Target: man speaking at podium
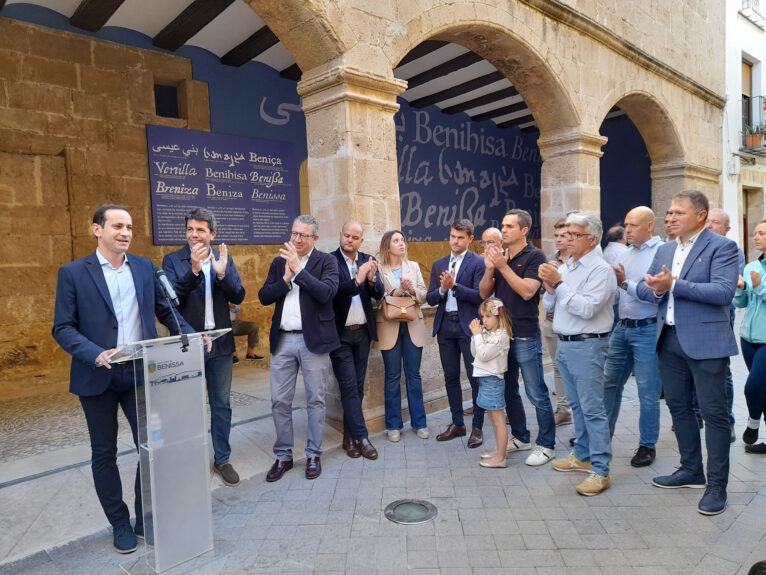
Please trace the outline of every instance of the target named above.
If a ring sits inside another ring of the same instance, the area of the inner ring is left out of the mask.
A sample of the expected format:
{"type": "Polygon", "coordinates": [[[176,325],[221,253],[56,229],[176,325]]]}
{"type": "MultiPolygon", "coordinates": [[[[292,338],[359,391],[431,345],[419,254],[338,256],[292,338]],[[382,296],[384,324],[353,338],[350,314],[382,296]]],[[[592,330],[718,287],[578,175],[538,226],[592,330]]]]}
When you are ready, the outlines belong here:
{"type": "MultiPolygon", "coordinates": [[[[135,534],[130,524],[130,513],[122,497],[122,486],[116,462],[118,421],[118,405],[122,408],[131,428],[134,442],[138,446],[133,362],[110,364],[110,357],[117,347],[127,343],[157,338],[154,315],[175,335],[178,331],[172,310],[166,302],[160,283],[155,277],[152,262],[145,258],[126,254],[132,238],[132,219],[126,208],[116,205],[102,205],[93,215],[92,230],[98,241],[96,252],[59,268],[52,336],[63,349],[72,355],[70,378],[70,392],[79,396],[86,420],[91,441],[93,478],[99,501],[113,529],[114,547],[120,553],[130,553],[136,549],[136,535],[144,536],[139,469],[135,481],[135,503],[136,521],[135,534]]],[[[192,333],[193,329],[180,316],[178,320],[182,333],[192,333]]]]}
{"type": "MultiPolygon", "coordinates": [[[[186,321],[197,331],[232,328],[228,303],[240,304],[244,300],[245,291],[236,268],[225,244],[220,243],[220,253],[209,245],[216,235],[217,220],[212,211],[204,208],[192,208],[185,216],[185,232],[188,245],[165,256],[163,260],[163,268],[174,287],[179,300],[179,308],[186,321]]],[[[228,332],[213,342],[212,350],[205,354],[205,372],[211,416],[211,433],[214,456],[213,470],[220,475],[224,484],[233,487],[239,484],[239,475],[229,461],[231,451],[230,442],[231,417],[230,396],[232,380],[232,355],[235,349],[233,333],[228,332]]]]}

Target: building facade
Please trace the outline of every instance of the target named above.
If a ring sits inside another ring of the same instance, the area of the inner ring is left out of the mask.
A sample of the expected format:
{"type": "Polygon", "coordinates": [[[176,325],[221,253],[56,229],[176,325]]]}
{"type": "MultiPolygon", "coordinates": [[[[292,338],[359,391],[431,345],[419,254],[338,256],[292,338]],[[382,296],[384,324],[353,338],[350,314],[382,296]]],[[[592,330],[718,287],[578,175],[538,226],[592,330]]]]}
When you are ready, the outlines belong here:
{"type": "MultiPolygon", "coordinates": [[[[460,45],[488,63],[512,84],[530,112],[539,169],[539,219],[543,250],[551,251],[552,223],[573,209],[601,209],[600,161],[607,139],[601,132],[602,123],[615,108],[628,116],[640,134],[649,156],[651,205],[662,214],[674,192],[690,187],[706,191],[715,205],[721,205],[722,125],[725,100],[724,63],[724,6],[717,0],[676,3],[593,0],[488,0],[484,1],[408,0],[235,0],[234,9],[252,9],[290,56],[300,72],[294,95],[303,112],[306,156],[303,209],[315,215],[323,225],[319,249],[334,249],[341,224],[352,217],[365,224],[368,244],[374,247],[384,231],[402,226],[401,179],[395,117],[409,84],[394,71],[427,41],[460,45]]],[[[197,130],[225,130],[217,120],[220,108],[233,105],[222,85],[256,109],[260,87],[249,84],[244,72],[206,73],[227,63],[212,52],[193,61],[188,46],[157,49],[158,39],[125,31],[126,24],[152,18],[129,0],[113,15],[123,26],[110,30],[108,18],[89,33],[77,25],[88,19],[76,11],[90,3],[64,0],[57,2],[0,2],[0,201],[4,206],[0,229],[7,246],[2,287],[0,358],[3,378],[64,378],[69,359],[50,338],[57,267],[94,249],[89,221],[95,207],[105,201],[125,204],[133,214],[135,229],[132,251],[159,261],[170,248],[153,245],[145,128],[148,123],[197,130]],[[177,86],[179,118],[158,116],[155,85],[177,86]]],[[[277,246],[232,246],[247,293],[256,294],[277,246]]],[[[365,397],[365,407],[379,429],[382,416],[382,365],[374,355],[370,375],[373,391],[365,397]]],[[[448,251],[445,241],[412,242],[410,255],[428,271],[431,262],[448,251]]],[[[439,370],[422,369],[431,409],[446,406],[439,370]]],[[[260,308],[252,294],[243,311],[267,330],[271,310],[260,308]]],[[[436,347],[430,342],[423,361],[438,365],[436,347]]]]}

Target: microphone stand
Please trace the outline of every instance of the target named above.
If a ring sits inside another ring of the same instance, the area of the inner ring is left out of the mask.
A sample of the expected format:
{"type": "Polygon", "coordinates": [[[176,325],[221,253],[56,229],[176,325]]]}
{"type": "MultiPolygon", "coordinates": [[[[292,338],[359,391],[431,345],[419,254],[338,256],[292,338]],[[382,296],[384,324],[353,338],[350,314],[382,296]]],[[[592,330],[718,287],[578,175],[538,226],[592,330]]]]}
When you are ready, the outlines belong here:
{"type": "Polygon", "coordinates": [[[175,308],[167,292],[166,292],[164,288],[162,289],[166,301],[171,310],[172,315],[176,325],[181,338],[181,342],[182,346],[181,348],[182,352],[187,352],[189,347],[189,342],[188,335],[182,332],[175,308]]]}

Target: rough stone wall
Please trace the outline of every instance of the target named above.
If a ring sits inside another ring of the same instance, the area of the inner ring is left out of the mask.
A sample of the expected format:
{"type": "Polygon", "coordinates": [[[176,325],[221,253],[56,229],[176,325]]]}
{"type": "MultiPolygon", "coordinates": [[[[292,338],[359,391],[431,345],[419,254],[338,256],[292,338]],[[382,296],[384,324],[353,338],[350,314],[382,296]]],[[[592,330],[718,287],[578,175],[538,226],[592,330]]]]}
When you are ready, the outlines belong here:
{"type": "MultiPolygon", "coordinates": [[[[178,248],[152,246],[145,124],[150,123],[205,130],[210,126],[207,85],[192,80],[191,64],[187,59],[130,47],[0,17],[0,234],[3,238],[5,256],[0,264],[4,277],[0,285],[0,382],[13,380],[38,381],[34,377],[63,381],[69,365],[69,356],[58,347],[51,336],[58,266],[95,250],[90,224],[94,208],[103,203],[125,204],[133,216],[134,234],[130,252],[151,258],[158,266],[164,254],[178,248]],[[155,82],[177,84],[181,119],[162,118],[155,115],[153,86],[155,82]]],[[[276,252],[275,246],[233,246],[231,250],[249,295],[241,316],[267,326],[272,312],[257,305],[258,278],[262,278],[276,252]]]]}
{"type": "MultiPolygon", "coordinates": [[[[724,55],[724,26],[725,2],[718,0],[694,0],[679,2],[660,0],[637,1],[633,0],[559,0],[563,4],[568,5],[607,28],[644,51],[720,93],[724,93],[724,78],[721,73],[724,55]]],[[[545,0],[538,0],[529,3],[538,5],[545,0]]]]}

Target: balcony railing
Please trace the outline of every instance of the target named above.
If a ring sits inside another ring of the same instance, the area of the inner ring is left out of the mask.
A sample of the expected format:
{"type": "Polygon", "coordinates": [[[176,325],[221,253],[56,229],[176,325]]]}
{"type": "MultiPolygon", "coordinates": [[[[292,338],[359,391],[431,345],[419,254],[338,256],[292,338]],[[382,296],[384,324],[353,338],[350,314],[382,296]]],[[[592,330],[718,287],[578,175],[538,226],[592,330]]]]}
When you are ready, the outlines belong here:
{"type": "Polygon", "coordinates": [[[742,8],[739,12],[742,16],[749,20],[757,26],[763,29],[766,25],[766,17],[761,10],[761,4],[760,0],[742,0],[742,8]]]}
{"type": "Polygon", "coordinates": [[[744,126],[741,134],[742,140],[740,151],[755,155],[762,157],[766,157],[766,99],[761,95],[750,100],[752,122],[750,126],[744,126]]]}

